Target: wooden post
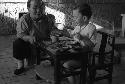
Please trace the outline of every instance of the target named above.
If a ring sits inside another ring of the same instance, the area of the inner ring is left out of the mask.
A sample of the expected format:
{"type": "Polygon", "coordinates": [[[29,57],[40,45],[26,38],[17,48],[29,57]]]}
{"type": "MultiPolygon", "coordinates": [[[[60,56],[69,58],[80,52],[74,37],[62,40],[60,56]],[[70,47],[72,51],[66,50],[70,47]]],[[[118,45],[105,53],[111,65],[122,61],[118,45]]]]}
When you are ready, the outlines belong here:
{"type": "Polygon", "coordinates": [[[122,37],[124,37],[125,29],[125,14],[121,14],[122,18],[122,37]]]}

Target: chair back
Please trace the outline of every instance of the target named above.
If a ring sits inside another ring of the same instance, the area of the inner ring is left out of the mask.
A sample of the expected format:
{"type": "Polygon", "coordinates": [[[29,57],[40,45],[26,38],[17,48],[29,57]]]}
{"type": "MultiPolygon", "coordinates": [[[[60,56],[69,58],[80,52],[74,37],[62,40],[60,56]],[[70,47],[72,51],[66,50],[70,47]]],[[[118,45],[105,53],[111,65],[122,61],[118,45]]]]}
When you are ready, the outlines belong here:
{"type": "Polygon", "coordinates": [[[25,14],[27,14],[27,12],[20,12],[19,14],[19,18],[20,18],[25,14]]]}
{"type": "Polygon", "coordinates": [[[98,53],[99,51],[99,58],[98,63],[104,64],[105,58],[105,56],[107,56],[107,54],[111,54],[109,55],[108,56],[110,56],[111,60],[111,62],[113,62],[114,50],[115,39],[114,35],[109,34],[105,32],[99,31],[96,32],[101,35],[101,41],[99,49],[98,53]]]}

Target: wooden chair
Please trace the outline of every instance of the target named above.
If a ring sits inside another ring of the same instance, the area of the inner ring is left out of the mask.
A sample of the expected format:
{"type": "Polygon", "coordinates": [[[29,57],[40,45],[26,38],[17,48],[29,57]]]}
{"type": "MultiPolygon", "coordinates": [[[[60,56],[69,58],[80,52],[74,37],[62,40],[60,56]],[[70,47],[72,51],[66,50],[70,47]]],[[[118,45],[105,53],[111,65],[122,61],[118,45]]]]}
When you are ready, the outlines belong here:
{"type": "Polygon", "coordinates": [[[95,80],[96,81],[104,79],[108,79],[108,83],[111,84],[112,82],[113,65],[114,51],[115,37],[112,35],[104,32],[98,31],[97,33],[99,34],[96,34],[101,36],[101,39],[100,46],[97,47],[99,47],[97,51],[93,51],[91,56],[90,57],[88,65],[88,71],[89,73],[88,80],[89,78],[88,82],[89,84],[93,84],[95,80]],[[103,72],[107,72],[105,73],[101,73],[97,72],[100,71],[103,70],[103,72]]]}
{"type": "Polygon", "coordinates": [[[25,14],[27,14],[27,12],[20,12],[19,14],[19,18],[20,18],[25,14]]]}
{"type": "Polygon", "coordinates": [[[121,64],[122,57],[122,53],[125,49],[125,38],[120,37],[116,37],[115,42],[115,51],[118,53],[116,57],[116,62],[117,64],[121,64]]]}

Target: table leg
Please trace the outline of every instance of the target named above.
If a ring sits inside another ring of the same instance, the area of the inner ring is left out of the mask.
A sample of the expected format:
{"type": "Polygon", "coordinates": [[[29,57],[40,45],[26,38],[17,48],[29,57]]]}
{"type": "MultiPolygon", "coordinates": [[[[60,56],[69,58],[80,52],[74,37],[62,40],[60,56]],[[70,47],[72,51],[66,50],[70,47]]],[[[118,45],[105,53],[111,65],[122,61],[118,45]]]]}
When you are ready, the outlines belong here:
{"type": "Polygon", "coordinates": [[[58,54],[55,58],[55,62],[53,63],[55,63],[54,68],[54,76],[55,84],[60,84],[61,80],[61,76],[60,73],[61,75],[60,70],[61,66],[60,68],[60,62],[58,58],[58,54]]]}
{"type": "Polygon", "coordinates": [[[82,62],[82,65],[81,70],[82,68],[81,73],[80,80],[80,84],[86,84],[87,80],[87,70],[88,58],[88,53],[85,58],[84,58],[82,62]]]}

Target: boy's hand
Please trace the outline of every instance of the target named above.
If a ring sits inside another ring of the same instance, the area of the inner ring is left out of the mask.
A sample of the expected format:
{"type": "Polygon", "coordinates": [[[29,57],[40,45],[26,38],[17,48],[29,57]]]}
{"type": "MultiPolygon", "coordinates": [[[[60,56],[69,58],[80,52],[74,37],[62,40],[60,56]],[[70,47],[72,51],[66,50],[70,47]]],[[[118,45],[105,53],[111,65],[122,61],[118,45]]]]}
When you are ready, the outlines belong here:
{"type": "Polygon", "coordinates": [[[36,42],[36,40],[34,36],[29,36],[29,42],[32,44],[36,42]]]}
{"type": "Polygon", "coordinates": [[[73,36],[74,40],[77,42],[81,41],[80,40],[80,35],[79,34],[75,34],[77,35],[73,36]]]}

